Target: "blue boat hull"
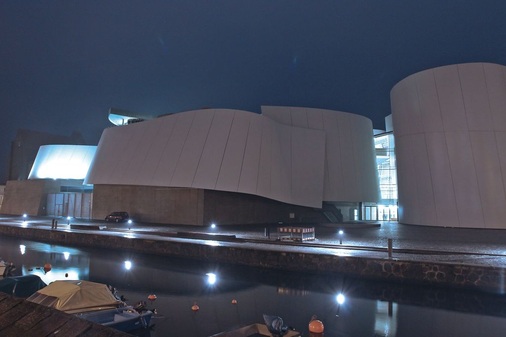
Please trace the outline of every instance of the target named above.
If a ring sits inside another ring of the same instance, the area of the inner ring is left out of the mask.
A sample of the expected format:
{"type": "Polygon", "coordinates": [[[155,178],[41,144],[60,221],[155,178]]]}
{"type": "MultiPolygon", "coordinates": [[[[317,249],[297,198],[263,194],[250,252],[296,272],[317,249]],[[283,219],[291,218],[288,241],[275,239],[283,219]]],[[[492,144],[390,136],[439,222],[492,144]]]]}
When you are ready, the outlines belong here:
{"type": "Polygon", "coordinates": [[[137,312],[131,307],[123,307],[121,308],[98,311],[76,314],[78,317],[109,327],[125,332],[128,332],[149,327],[153,312],[148,310],[141,313],[137,312]]]}

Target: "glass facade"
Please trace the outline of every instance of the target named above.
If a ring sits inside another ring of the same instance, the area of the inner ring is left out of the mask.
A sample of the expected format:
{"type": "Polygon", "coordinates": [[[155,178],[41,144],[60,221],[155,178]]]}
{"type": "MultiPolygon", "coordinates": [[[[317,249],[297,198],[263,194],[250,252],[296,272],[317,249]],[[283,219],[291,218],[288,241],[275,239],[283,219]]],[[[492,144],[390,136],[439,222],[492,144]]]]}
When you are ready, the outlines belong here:
{"type": "Polygon", "coordinates": [[[395,149],[395,144],[393,132],[387,132],[375,135],[374,140],[375,144],[376,158],[380,195],[380,202],[376,205],[364,205],[363,214],[365,220],[397,220],[397,205],[398,197],[395,149]]]}

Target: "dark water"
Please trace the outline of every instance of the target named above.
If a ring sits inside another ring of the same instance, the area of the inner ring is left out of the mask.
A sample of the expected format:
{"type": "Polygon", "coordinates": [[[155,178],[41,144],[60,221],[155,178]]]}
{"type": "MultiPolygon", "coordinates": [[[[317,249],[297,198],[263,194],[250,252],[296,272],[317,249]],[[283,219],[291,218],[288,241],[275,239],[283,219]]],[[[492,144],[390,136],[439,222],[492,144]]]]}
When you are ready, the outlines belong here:
{"type": "Polygon", "coordinates": [[[312,315],[316,315],[325,325],[324,337],[339,336],[389,336],[406,337],[429,336],[433,337],[506,336],[506,295],[498,294],[382,283],[346,278],[339,275],[318,276],[293,273],[285,273],[145,255],[136,255],[125,252],[71,248],[16,239],[0,237],[0,258],[16,263],[18,274],[38,274],[46,283],[59,279],[83,279],[114,285],[132,304],[141,300],[147,301],[150,308],[156,308],[158,313],[153,320],[155,326],[143,336],[203,337],[243,325],[262,322],[263,313],[282,316],[286,324],[293,326],[305,336],[309,336],[308,323],[312,315]],[[52,270],[45,275],[41,267],[48,263],[52,264],[52,270]],[[147,298],[149,294],[155,294],[158,298],[151,303],[147,298]],[[131,261],[130,271],[125,268],[125,261],[131,261]],[[216,274],[216,280],[213,285],[208,282],[216,274]],[[198,305],[199,311],[191,310],[194,304],[198,305]],[[338,303],[337,296],[341,299],[344,303],[338,303]]]}

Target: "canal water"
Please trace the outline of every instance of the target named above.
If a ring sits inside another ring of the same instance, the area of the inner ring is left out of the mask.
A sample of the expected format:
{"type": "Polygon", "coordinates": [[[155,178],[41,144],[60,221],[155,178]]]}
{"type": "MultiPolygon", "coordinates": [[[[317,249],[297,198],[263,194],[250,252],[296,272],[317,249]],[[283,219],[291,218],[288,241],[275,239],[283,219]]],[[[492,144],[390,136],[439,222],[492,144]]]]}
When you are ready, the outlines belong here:
{"type": "Polygon", "coordinates": [[[61,279],[82,279],[114,285],[130,305],[145,300],[148,307],[157,311],[152,329],[137,335],[153,337],[204,337],[244,325],[263,322],[263,314],[280,316],[286,324],[301,332],[303,336],[309,336],[308,325],[310,319],[314,314],[324,323],[324,337],[344,336],[357,337],[432,337],[445,336],[471,337],[504,336],[506,329],[506,295],[463,290],[376,282],[349,278],[338,275],[313,275],[272,271],[147,255],[132,254],[127,252],[66,247],[18,239],[0,237],[0,256],[3,260],[15,262],[17,274],[37,274],[47,283],[61,279]],[[51,264],[52,270],[44,274],[43,266],[47,263],[51,264]],[[156,300],[150,301],[147,296],[156,294],[156,300]]]}

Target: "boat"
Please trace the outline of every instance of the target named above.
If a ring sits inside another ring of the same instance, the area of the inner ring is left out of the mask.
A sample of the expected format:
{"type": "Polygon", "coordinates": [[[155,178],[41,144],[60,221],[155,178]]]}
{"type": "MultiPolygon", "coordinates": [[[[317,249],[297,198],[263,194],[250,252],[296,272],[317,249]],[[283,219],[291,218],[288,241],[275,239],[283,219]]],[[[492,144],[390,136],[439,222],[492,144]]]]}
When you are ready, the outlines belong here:
{"type": "Polygon", "coordinates": [[[26,298],[30,296],[39,290],[45,287],[46,285],[39,276],[35,275],[26,275],[22,276],[18,276],[8,277],[0,280],[0,292],[1,292],[20,298],[26,298]]]}
{"type": "Polygon", "coordinates": [[[284,325],[282,318],[278,316],[266,315],[264,314],[263,316],[265,324],[257,323],[252,324],[248,325],[235,329],[223,332],[210,336],[211,337],[259,337],[263,336],[268,337],[301,337],[300,333],[292,328],[284,325]]]}
{"type": "Polygon", "coordinates": [[[127,306],[125,302],[120,300],[116,295],[113,288],[105,284],[81,280],[59,280],[51,283],[26,299],[28,301],[49,307],[104,325],[126,332],[141,328],[148,328],[153,312],[149,310],[137,310],[131,306],[127,306]]]}
{"type": "Polygon", "coordinates": [[[106,310],[94,311],[76,314],[77,317],[119,330],[126,332],[128,332],[140,329],[144,329],[149,327],[153,312],[149,310],[140,312],[131,306],[124,306],[118,308],[106,310]]]}
{"type": "Polygon", "coordinates": [[[12,276],[12,272],[16,269],[15,265],[11,262],[9,263],[2,260],[0,260],[0,277],[4,278],[12,276]]]}
{"type": "MultiPolygon", "coordinates": [[[[239,328],[223,332],[210,336],[211,337],[264,337],[281,336],[279,335],[273,335],[268,329],[267,325],[259,323],[255,323],[249,325],[243,326],[239,328]]],[[[282,337],[299,337],[302,335],[298,331],[292,330],[288,330],[282,337]]]]}

